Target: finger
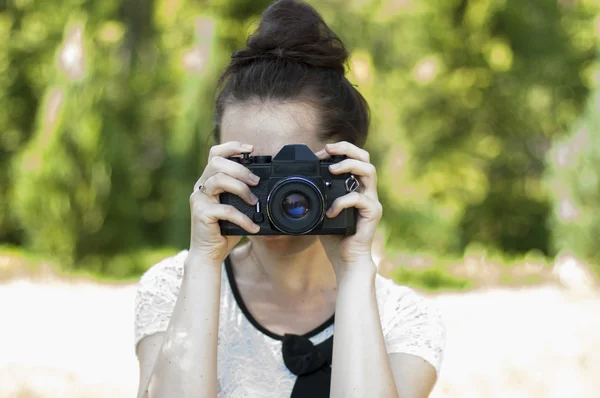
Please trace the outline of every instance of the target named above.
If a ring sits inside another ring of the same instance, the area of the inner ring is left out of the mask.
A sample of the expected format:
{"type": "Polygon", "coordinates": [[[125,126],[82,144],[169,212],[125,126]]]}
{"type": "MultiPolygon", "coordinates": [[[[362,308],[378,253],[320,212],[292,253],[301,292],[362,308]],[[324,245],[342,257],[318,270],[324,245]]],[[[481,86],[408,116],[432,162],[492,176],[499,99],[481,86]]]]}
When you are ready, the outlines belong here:
{"type": "Polygon", "coordinates": [[[377,191],[377,175],[375,166],[370,163],[368,163],[354,159],[346,159],[340,162],[331,164],[329,167],[330,173],[335,174],[350,173],[359,177],[361,183],[365,188],[365,194],[376,195],[377,191]]]}
{"type": "Polygon", "coordinates": [[[315,153],[318,159],[322,160],[327,158],[330,157],[330,156],[325,149],[323,149],[315,153]]]}
{"type": "Polygon", "coordinates": [[[374,220],[380,220],[382,213],[382,206],[378,201],[374,200],[363,194],[359,194],[358,192],[352,192],[336,199],[326,213],[327,217],[332,218],[338,216],[342,210],[350,208],[357,208],[361,217],[374,220]]]}
{"type": "Polygon", "coordinates": [[[350,158],[360,160],[367,163],[370,163],[370,157],[369,153],[365,150],[354,145],[346,141],[341,141],[336,143],[326,144],[325,151],[330,155],[344,155],[350,158]]]}
{"type": "Polygon", "coordinates": [[[205,183],[205,193],[210,196],[216,196],[224,192],[228,192],[236,195],[243,199],[247,203],[251,205],[255,205],[258,199],[251,191],[248,185],[226,174],[220,172],[210,177],[205,183]]]}
{"type": "Polygon", "coordinates": [[[249,144],[242,143],[238,141],[232,141],[213,146],[210,150],[208,159],[210,160],[215,157],[221,157],[225,158],[243,153],[244,152],[252,152],[254,149],[253,145],[249,144]]]}
{"type": "Polygon", "coordinates": [[[247,168],[243,165],[222,157],[216,156],[211,159],[206,167],[202,176],[198,182],[205,181],[213,175],[219,173],[226,174],[243,182],[249,185],[254,186],[258,184],[260,178],[254,174],[247,168]]]}
{"type": "Polygon", "coordinates": [[[202,211],[201,218],[206,218],[206,221],[214,223],[218,222],[218,220],[224,220],[232,222],[250,233],[259,233],[260,227],[253,222],[250,218],[231,205],[216,204],[206,208],[202,211]]]}

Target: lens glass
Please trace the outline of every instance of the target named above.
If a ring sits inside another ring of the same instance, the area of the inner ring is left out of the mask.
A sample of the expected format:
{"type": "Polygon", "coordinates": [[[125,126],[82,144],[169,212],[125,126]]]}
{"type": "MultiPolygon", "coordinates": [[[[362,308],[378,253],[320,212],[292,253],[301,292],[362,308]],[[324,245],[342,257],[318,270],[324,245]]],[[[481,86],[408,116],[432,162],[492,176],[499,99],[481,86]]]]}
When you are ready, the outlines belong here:
{"type": "Polygon", "coordinates": [[[296,219],[301,218],[307,214],[309,210],[309,202],[306,196],[302,194],[298,193],[292,193],[283,198],[282,205],[284,212],[288,217],[296,219]]]}

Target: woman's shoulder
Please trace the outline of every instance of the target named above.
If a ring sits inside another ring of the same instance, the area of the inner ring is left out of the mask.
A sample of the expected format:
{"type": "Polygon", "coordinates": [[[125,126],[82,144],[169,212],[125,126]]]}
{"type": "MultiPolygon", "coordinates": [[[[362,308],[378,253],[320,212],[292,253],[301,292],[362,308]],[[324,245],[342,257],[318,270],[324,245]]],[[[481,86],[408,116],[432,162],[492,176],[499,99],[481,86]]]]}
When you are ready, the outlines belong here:
{"type": "Polygon", "coordinates": [[[442,359],[446,336],[446,332],[441,312],[432,299],[407,286],[397,284],[392,280],[377,274],[376,283],[377,300],[380,314],[382,329],[385,338],[387,353],[406,353],[422,357],[429,362],[439,371],[442,359]]]}
{"type": "Polygon", "coordinates": [[[394,310],[394,312],[401,310],[405,307],[411,307],[425,304],[428,300],[425,296],[408,286],[398,284],[393,280],[379,274],[376,274],[376,291],[378,302],[378,304],[383,305],[387,308],[394,310]]]}
{"type": "Polygon", "coordinates": [[[143,273],[138,282],[138,287],[144,286],[151,282],[155,282],[157,279],[161,280],[170,278],[181,279],[183,276],[184,266],[184,262],[187,256],[187,250],[182,250],[176,254],[165,258],[150,267],[143,273]]]}
{"type": "Polygon", "coordinates": [[[136,288],[137,292],[136,297],[138,307],[143,305],[152,304],[159,302],[174,304],[180,289],[183,278],[184,270],[184,263],[187,256],[187,250],[183,250],[176,254],[165,258],[153,265],[144,272],[138,281],[136,288]]]}
{"type": "Polygon", "coordinates": [[[398,284],[394,281],[378,274],[376,278],[376,288],[377,300],[384,334],[386,334],[400,322],[405,324],[410,321],[426,318],[436,323],[441,323],[441,314],[439,310],[432,300],[408,286],[398,284]]]}
{"type": "Polygon", "coordinates": [[[173,309],[178,295],[183,277],[184,267],[184,262],[187,255],[187,251],[182,251],[174,255],[166,258],[153,265],[144,272],[137,283],[135,299],[135,346],[145,336],[158,332],[166,330],[173,309]]]}

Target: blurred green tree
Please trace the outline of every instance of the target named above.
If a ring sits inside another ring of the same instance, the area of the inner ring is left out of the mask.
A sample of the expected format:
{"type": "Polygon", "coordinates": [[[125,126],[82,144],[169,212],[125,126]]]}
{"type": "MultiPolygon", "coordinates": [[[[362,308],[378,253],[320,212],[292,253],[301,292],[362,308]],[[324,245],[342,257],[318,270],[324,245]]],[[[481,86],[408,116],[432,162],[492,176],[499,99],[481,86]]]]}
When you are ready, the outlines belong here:
{"type": "Polygon", "coordinates": [[[154,42],[151,12],[136,14],[121,13],[121,8],[104,6],[104,15],[95,10],[95,21],[84,12],[76,13],[65,30],[65,38],[58,52],[56,77],[46,90],[45,100],[38,113],[35,133],[13,165],[15,186],[12,200],[19,223],[25,233],[28,245],[37,251],[54,255],[64,267],[86,268],[121,276],[129,275],[138,265],[134,259],[118,267],[109,261],[111,257],[149,246],[162,244],[165,211],[158,188],[165,156],[165,134],[168,122],[173,116],[176,77],[169,73],[168,55],[154,42]],[[151,20],[139,21],[144,16],[151,20]],[[139,30],[127,28],[134,25],[139,30]]]}
{"type": "Polygon", "coordinates": [[[66,0],[61,2],[49,1],[0,1],[0,36],[4,39],[0,40],[0,241],[15,244],[23,244],[23,231],[17,227],[10,205],[9,197],[13,182],[10,172],[12,158],[26,145],[34,130],[35,115],[47,86],[54,76],[54,58],[57,46],[61,42],[65,24],[72,12],[77,9],[81,2],[77,0],[66,0]]]}
{"type": "MultiPolygon", "coordinates": [[[[0,33],[8,38],[0,46],[0,241],[23,244],[32,249],[57,256],[65,267],[84,268],[117,276],[132,275],[150,265],[149,253],[159,247],[186,248],[189,237],[189,193],[205,164],[212,131],[215,82],[233,50],[240,48],[269,1],[188,0],[118,1],[71,0],[0,2],[0,33]]],[[[373,108],[372,131],[368,146],[379,169],[380,196],[385,208],[384,228],[394,249],[460,253],[469,243],[479,243],[513,253],[537,249],[548,252],[549,227],[564,235],[574,225],[546,220],[551,212],[548,192],[541,183],[549,144],[565,133],[583,108],[588,93],[589,69],[596,52],[597,37],[593,26],[599,6],[591,0],[530,2],[499,0],[438,0],[428,1],[331,0],[312,3],[351,49],[349,79],[356,84],[373,108]]]]}
{"type": "Polygon", "coordinates": [[[598,62],[593,75],[595,82],[595,88],[589,99],[584,115],[574,126],[570,135],[556,140],[548,156],[547,184],[552,194],[552,216],[549,223],[552,233],[552,247],[555,253],[567,251],[575,254],[583,260],[591,262],[596,272],[600,275],[600,202],[600,62],[598,62]]]}
{"type": "Polygon", "coordinates": [[[64,268],[84,269],[119,277],[135,274],[149,265],[146,254],[149,248],[185,247],[189,240],[189,193],[205,163],[206,147],[212,127],[213,89],[220,69],[233,49],[241,46],[242,26],[259,11],[258,6],[246,8],[250,14],[232,13],[242,21],[226,18],[232,12],[227,3],[206,4],[207,11],[190,1],[172,10],[168,1],[142,2],[129,1],[122,4],[90,2],[70,14],[73,22],[66,22],[65,37],[58,51],[55,76],[49,83],[38,111],[34,134],[28,143],[12,161],[14,188],[12,199],[16,220],[24,232],[25,242],[31,249],[55,257],[64,268]],[[223,14],[218,26],[209,9],[223,14]]]}
{"type": "Polygon", "coordinates": [[[235,50],[243,47],[250,26],[270,2],[265,0],[252,2],[240,1],[207,1],[200,4],[188,1],[181,4],[180,8],[171,14],[163,12],[160,22],[164,32],[162,41],[174,51],[181,49],[183,43],[172,41],[170,32],[176,31],[178,25],[193,27],[192,45],[184,51],[173,66],[182,76],[177,101],[177,112],[172,121],[166,144],[167,154],[164,178],[162,184],[165,204],[167,209],[166,235],[165,243],[173,247],[185,248],[189,243],[190,220],[189,197],[194,184],[205,167],[209,148],[213,143],[215,87],[221,71],[228,63],[230,54],[235,50]]]}
{"type": "Polygon", "coordinates": [[[424,2],[359,2],[352,11],[367,16],[368,21],[354,20],[342,12],[337,18],[351,41],[369,54],[354,65],[372,72],[355,75],[358,84],[374,81],[368,90],[370,103],[374,110],[373,137],[370,144],[380,163],[381,187],[391,243],[410,249],[460,252],[470,243],[478,243],[508,252],[523,252],[536,248],[548,254],[548,232],[545,221],[548,215],[548,198],[541,185],[545,155],[553,138],[563,134],[582,108],[588,93],[587,83],[583,76],[595,54],[594,19],[598,6],[589,1],[573,6],[554,1],[533,2],[483,0],[437,1],[424,2]]]}

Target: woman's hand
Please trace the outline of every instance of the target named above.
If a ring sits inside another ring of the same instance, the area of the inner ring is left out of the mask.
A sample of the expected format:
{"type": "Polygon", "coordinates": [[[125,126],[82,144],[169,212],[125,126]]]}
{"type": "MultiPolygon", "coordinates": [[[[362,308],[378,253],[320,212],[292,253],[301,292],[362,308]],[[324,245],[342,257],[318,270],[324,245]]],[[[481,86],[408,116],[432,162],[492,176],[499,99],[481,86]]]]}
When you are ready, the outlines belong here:
{"type": "Polygon", "coordinates": [[[348,158],[338,163],[331,165],[329,169],[332,174],[352,173],[359,181],[360,185],[359,190],[347,194],[336,199],[326,213],[326,217],[332,218],[337,216],[344,209],[355,207],[358,211],[358,217],[355,234],[347,236],[324,235],[319,238],[333,266],[338,278],[344,276],[349,272],[362,272],[376,273],[376,268],[371,253],[373,241],[377,226],[382,216],[382,206],[378,200],[376,168],[370,163],[370,157],[368,152],[348,142],[343,141],[332,144],[327,144],[326,148],[316,153],[317,157],[324,159],[331,155],[344,155],[348,158]]]}
{"type": "Polygon", "coordinates": [[[226,158],[245,152],[253,152],[253,146],[236,142],[229,142],[211,147],[207,166],[202,175],[194,186],[194,190],[190,197],[191,219],[191,231],[190,252],[200,255],[208,261],[219,266],[242,237],[238,236],[222,236],[218,220],[226,220],[232,222],[251,233],[257,233],[260,228],[248,217],[232,206],[221,204],[219,200],[219,193],[228,192],[239,196],[250,205],[256,204],[257,199],[252,193],[249,186],[257,186],[259,179],[249,169],[226,158]],[[202,185],[202,189],[198,188],[202,185]]]}

